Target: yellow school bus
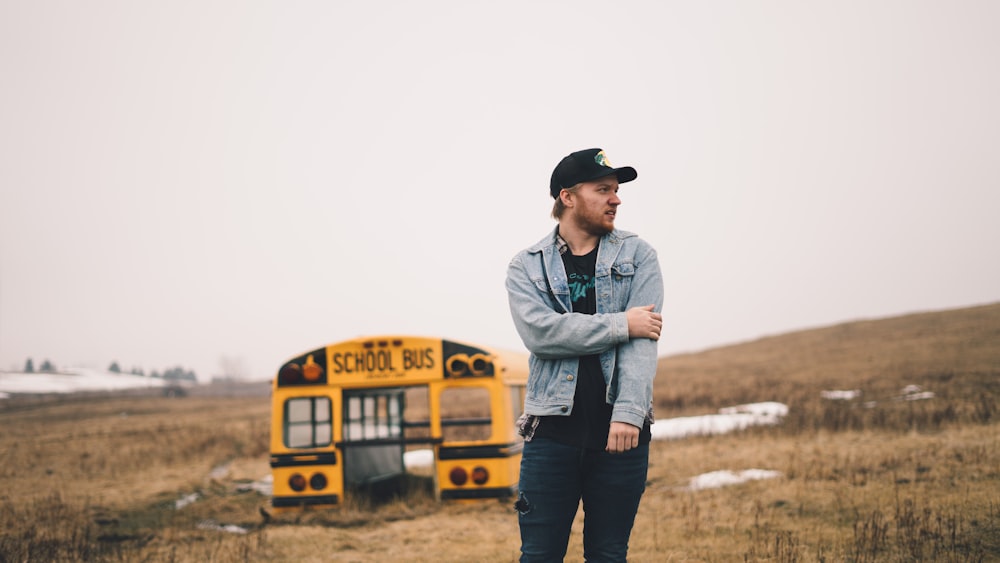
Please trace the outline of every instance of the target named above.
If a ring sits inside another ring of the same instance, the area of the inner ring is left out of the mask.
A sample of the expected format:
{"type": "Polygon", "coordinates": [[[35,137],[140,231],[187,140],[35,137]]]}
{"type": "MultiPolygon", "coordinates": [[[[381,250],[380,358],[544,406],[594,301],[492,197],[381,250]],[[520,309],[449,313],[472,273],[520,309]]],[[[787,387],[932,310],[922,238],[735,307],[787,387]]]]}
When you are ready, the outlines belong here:
{"type": "Polygon", "coordinates": [[[435,496],[441,500],[504,498],[515,495],[523,443],[514,426],[522,408],[528,369],[527,354],[430,337],[389,335],[359,338],[335,343],[301,354],[283,363],[273,381],[270,456],[273,480],[272,507],[277,511],[339,505],[353,489],[405,474],[404,453],[417,449],[431,450],[435,496]]]}

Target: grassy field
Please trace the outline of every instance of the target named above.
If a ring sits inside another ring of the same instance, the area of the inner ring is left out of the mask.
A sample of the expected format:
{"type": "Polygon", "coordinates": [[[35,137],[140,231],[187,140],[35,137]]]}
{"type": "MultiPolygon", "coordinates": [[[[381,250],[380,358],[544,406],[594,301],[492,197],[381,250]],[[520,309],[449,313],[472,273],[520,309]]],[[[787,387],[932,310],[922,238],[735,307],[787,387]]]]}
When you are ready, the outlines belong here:
{"type": "MultiPolygon", "coordinates": [[[[653,442],[648,486],[631,540],[630,561],[856,561],[1000,561],[1000,304],[844,324],[661,359],[656,387],[657,414],[660,418],[715,413],[720,407],[774,400],[790,406],[783,424],[722,436],[653,442]],[[689,490],[690,478],[710,471],[764,469],[780,472],[782,477],[715,489],[689,490]],[[823,399],[823,390],[859,390],[860,397],[849,400],[823,399]],[[917,386],[934,398],[903,400],[905,386],[917,386]]],[[[94,396],[16,398],[0,402],[0,561],[358,561],[515,561],[518,555],[517,522],[510,503],[436,504],[424,477],[412,476],[393,494],[356,496],[340,509],[268,519],[259,511],[268,501],[249,486],[268,474],[269,403],[265,393],[236,396],[223,392],[220,397],[94,396]]],[[[575,525],[567,561],[581,561],[582,514],[575,525]]]]}

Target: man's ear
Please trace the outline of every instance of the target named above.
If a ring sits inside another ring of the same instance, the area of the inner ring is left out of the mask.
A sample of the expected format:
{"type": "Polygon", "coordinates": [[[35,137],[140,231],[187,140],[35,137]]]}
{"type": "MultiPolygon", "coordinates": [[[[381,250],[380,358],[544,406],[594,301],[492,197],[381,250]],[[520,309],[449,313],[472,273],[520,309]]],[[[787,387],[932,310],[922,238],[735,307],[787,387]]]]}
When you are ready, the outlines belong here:
{"type": "Polygon", "coordinates": [[[565,189],[561,190],[559,195],[562,202],[564,206],[568,208],[573,206],[572,201],[573,203],[573,193],[565,189]]]}

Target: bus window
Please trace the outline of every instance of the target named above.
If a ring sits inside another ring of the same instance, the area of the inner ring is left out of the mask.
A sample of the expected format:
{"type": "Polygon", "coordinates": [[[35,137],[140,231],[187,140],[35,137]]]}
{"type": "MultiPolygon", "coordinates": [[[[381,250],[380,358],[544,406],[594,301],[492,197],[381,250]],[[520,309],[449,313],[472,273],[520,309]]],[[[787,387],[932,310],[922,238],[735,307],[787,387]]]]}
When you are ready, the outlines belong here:
{"type": "Polygon", "coordinates": [[[402,434],[402,413],[401,409],[402,391],[393,389],[361,392],[345,392],[346,402],[344,414],[344,441],[357,441],[390,438],[400,438],[402,434]]]}
{"type": "Polygon", "coordinates": [[[445,442],[488,440],[491,436],[491,417],[490,390],[485,387],[451,387],[443,389],[440,396],[442,433],[445,442]]]}
{"type": "Polygon", "coordinates": [[[285,404],[284,431],[284,443],[287,448],[312,448],[326,446],[331,444],[332,430],[331,404],[329,397],[302,397],[289,399],[285,404]]]}

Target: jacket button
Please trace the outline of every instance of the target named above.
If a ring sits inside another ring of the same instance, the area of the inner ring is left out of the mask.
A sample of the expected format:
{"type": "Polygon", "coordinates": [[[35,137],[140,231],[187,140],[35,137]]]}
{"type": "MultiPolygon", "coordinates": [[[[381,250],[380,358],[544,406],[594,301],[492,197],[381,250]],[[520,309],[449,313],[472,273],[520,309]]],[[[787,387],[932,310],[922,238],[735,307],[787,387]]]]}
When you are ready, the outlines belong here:
{"type": "Polygon", "coordinates": [[[561,408],[560,406],[560,411],[564,413],[568,411],[568,407],[566,406],[562,406],[561,408]]]}
{"type": "Polygon", "coordinates": [[[566,378],[568,382],[569,381],[573,381],[574,377],[574,375],[572,374],[568,374],[566,378]]]}

